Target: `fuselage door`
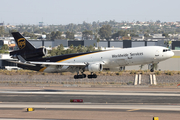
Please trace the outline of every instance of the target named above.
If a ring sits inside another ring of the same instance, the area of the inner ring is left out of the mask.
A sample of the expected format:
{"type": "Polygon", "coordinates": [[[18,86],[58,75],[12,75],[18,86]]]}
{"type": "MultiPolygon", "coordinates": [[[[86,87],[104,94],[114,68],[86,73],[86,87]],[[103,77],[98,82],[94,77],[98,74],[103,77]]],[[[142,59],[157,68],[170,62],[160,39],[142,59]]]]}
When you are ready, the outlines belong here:
{"type": "Polygon", "coordinates": [[[125,66],[127,64],[125,60],[126,59],[117,59],[116,62],[118,66],[125,66]]]}
{"type": "Polygon", "coordinates": [[[163,58],[163,55],[161,50],[156,50],[154,60],[155,61],[157,62],[163,58]]]}
{"type": "Polygon", "coordinates": [[[158,58],[159,56],[159,50],[156,50],[155,54],[155,58],[158,58]]]}

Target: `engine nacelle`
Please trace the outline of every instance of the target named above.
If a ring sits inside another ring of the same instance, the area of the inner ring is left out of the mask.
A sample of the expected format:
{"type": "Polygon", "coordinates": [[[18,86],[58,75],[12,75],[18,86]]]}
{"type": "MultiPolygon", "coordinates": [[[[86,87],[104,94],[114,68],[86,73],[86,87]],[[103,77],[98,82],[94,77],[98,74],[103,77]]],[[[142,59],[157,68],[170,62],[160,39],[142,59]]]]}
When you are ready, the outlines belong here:
{"type": "Polygon", "coordinates": [[[98,72],[103,70],[103,65],[99,63],[94,63],[96,64],[89,64],[86,68],[87,71],[94,72],[98,72]]]}
{"type": "Polygon", "coordinates": [[[12,58],[17,58],[18,55],[21,55],[24,59],[29,60],[36,58],[40,58],[46,55],[47,53],[47,52],[46,48],[37,48],[39,49],[35,49],[30,51],[19,50],[11,52],[10,51],[10,56],[12,56],[12,58]]]}

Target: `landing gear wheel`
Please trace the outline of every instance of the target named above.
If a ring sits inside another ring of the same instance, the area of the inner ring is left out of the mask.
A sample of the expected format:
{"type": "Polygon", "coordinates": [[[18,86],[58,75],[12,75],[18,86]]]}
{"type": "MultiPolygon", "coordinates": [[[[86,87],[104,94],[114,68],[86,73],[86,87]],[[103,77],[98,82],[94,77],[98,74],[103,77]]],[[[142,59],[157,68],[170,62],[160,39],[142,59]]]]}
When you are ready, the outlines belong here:
{"type": "Polygon", "coordinates": [[[74,79],[78,79],[78,75],[74,75],[74,79]]]}
{"type": "Polygon", "coordinates": [[[150,68],[150,72],[154,72],[154,71],[153,67],[151,70],[150,68]]]}
{"type": "Polygon", "coordinates": [[[97,78],[97,75],[95,74],[91,74],[93,75],[88,75],[89,80],[90,79],[93,78],[97,78]]]}
{"type": "Polygon", "coordinates": [[[82,74],[83,78],[86,78],[86,74],[82,74]]]}
{"type": "Polygon", "coordinates": [[[79,79],[86,78],[86,74],[81,74],[83,75],[74,75],[74,79],[79,79]]]}
{"type": "Polygon", "coordinates": [[[91,79],[92,77],[92,75],[88,75],[88,78],[91,79]]]}

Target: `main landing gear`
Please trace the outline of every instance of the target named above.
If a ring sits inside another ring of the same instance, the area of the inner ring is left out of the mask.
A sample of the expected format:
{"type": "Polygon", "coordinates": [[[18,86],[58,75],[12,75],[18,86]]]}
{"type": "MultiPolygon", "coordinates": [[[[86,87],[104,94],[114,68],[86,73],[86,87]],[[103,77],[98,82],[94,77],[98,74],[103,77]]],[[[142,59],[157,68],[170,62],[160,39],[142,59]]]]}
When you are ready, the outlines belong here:
{"type": "Polygon", "coordinates": [[[79,75],[79,73],[76,75],[74,75],[74,79],[79,79],[86,78],[86,74],[81,73],[83,74],[81,75],[79,75]]]}
{"type": "Polygon", "coordinates": [[[91,78],[89,79],[93,78],[97,78],[97,75],[92,73],[90,74],[92,75],[88,75],[88,78],[91,78]]]}
{"type": "MultiPolygon", "coordinates": [[[[79,73],[76,74],[78,75],[74,75],[74,79],[81,79],[86,78],[86,74],[84,74],[83,71],[81,75],[79,75],[79,73]]],[[[88,75],[89,80],[90,79],[95,78],[97,78],[97,75],[92,73],[90,74],[92,75],[88,75]]]]}

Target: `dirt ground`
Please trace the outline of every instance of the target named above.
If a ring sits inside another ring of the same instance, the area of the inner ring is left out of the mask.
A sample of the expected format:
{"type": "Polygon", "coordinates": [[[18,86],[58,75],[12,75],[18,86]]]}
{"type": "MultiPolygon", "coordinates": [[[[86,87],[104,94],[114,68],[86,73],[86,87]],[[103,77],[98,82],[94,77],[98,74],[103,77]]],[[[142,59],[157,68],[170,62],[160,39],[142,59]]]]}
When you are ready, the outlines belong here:
{"type": "Polygon", "coordinates": [[[32,112],[26,112],[23,110],[0,110],[0,118],[24,118],[29,119],[27,118],[36,119],[59,119],[78,120],[153,120],[153,117],[159,117],[159,120],[179,120],[180,116],[180,112],[173,112],[169,113],[165,112],[164,113],[153,111],[144,111],[138,112],[138,110],[129,110],[111,111],[102,111],[94,110],[96,111],[80,110],[36,110],[32,112]]]}
{"type": "MultiPolygon", "coordinates": [[[[60,86],[66,84],[77,85],[81,84],[88,85],[134,85],[134,81],[135,75],[133,74],[129,74],[117,75],[113,73],[111,76],[111,74],[105,75],[99,75],[98,78],[94,79],[90,79],[86,78],[82,79],[75,79],[74,80],[73,75],[67,75],[51,74],[47,74],[47,76],[44,72],[44,75],[40,74],[35,74],[35,75],[31,73],[27,73],[27,75],[20,75],[15,73],[13,74],[8,73],[8,75],[2,74],[0,74],[0,86],[51,86],[58,85],[60,86]]],[[[156,79],[158,87],[159,86],[177,86],[177,84],[180,84],[180,76],[179,74],[173,75],[168,75],[162,74],[164,75],[156,75],[156,79]]],[[[150,76],[147,74],[143,74],[141,77],[141,85],[147,86],[150,85],[150,76]]]]}

